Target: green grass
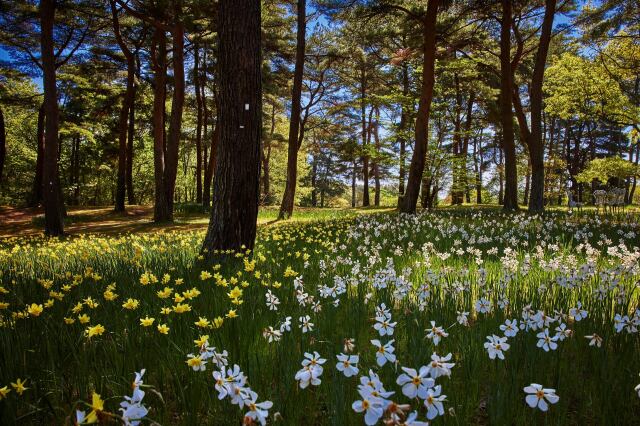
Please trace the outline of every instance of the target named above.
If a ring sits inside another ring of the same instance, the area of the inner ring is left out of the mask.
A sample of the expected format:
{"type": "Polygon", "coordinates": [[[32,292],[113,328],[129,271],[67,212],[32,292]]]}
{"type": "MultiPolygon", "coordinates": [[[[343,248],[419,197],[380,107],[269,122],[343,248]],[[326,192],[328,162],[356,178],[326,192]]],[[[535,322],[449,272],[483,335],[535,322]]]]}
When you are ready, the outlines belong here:
{"type": "Polygon", "coordinates": [[[204,231],[200,229],[105,236],[84,235],[59,241],[28,237],[0,242],[0,280],[7,293],[0,295],[0,302],[9,302],[8,308],[0,311],[3,325],[0,329],[0,387],[25,377],[29,388],[21,397],[12,392],[0,402],[0,424],[63,423],[95,390],[107,400],[105,409],[116,414],[119,400],[129,393],[133,372],[146,367],[145,382],[159,393],[147,392],[148,417],[162,424],[240,424],[244,411],[217,397],[211,371],[194,372],[186,365],[187,355],[197,350],[192,340],[208,333],[211,345],[229,351],[229,362],[240,366],[260,400],[273,400],[269,421],[281,424],[363,424],[363,416],[350,408],[357,398],[358,377],[346,378],[335,369],[336,355],[343,351],[343,339],[354,338],[359,359],[360,376],[376,370],[395,401],[412,405],[424,420],[425,407],[405,397],[395,382],[402,366],[416,368],[428,363],[433,352],[453,355],[452,377],[436,379],[446,397],[445,415],[434,420],[433,424],[633,424],[640,415],[640,399],[633,389],[640,381],[639,333],[615,333],[613,319],[618,312],[632,316],[638,306],[638,217],[633,214],[604,222],[591,212],[568,215],[561,211],[533,217],[523,214],[504,214],[496,209],[448,208],[414,218],[370,210],[300,210],[291,222],[274,222],[278,209],[261,210],[254,270],[248,271],[241,259],[221,265],[219,272],[228,284],[233,276],[248,283],[239,306],[233,305],[227,294],[235,284],[223,287],[213,279],[202,281],[198,255],[204,231]],[[536,347],[536,332],[519,331],[502,361],[489,359],[483,344],[507,318],[520,318],[523,307],[566,314],[579,300],[590,314],[581,322],[565,321],[574,334],[549,353],[536,347]],[[371,339],[388,340],[373,330],[375,306],[382,303],[392,308],[398,365],[377,366],[371,339]],[[174,292],[197,288],[202,294],[190,301],[191,313],[161,315],[159,309],[176,304],[155,294],[166,284],[140,285],[140,276],[148,272],[160,279],[167,273],[174,292]],[[294,379],[304,353],[315,351],[327,359],[320,385],[301,390],[294,379]],[[544,413],[526,406],[522,388],[534,382],[555,388],[561,400],[544,413]],[[408,296],[397,299],[390,279],[387,289],[372,289],[374,278],[391,258],[394,274],[412,284],[408,296]],[[65,323],[63,317],[78,317],[70,310],[89,296],[100,304],[93,310],[85,303],[81,311],[91,317],[89,325],[102,324],[107,332],[88,340],[83,334],[86,325],[65,323]],[[293,287],[294,276],[283,276],[288,267],[303,277],[305,291],[322,304],[320,313],[298,304],[293,287]],[[335,276],[350,282],[337,307],[318,295],[318,285],[333,285],[335,276]],[[47,302],[51,289],[64,295],[38,317],[14,318],[27,304],[47,302]],[[276,327],[286,316],[292,316],[292,328],[279,342],[269,343],[261,334],[266,327],[276,327]],[[238,318],[224,320],[221,328],[201,330],[193,324],[201,315],[211,320],[237,308],[238,318]],[[576,273],[587,263],[595,269],[574,288],[562,288],[557,281],[576,273]],[[450,334],[437,346],[424,337],[432,320],[450,334]],[[473,304],[481,295],[491,299],[494,309],[490,314],[476,313],[473,304]],[[281,300],[278,311],[269,311],[264,302],[268,287],[281,300]],[[315,330],[304,335],[298,327],[298,316],[310,314],[315,330]],[[584,336],[596,333],[604,338],[602,348],[589,347],[584,336]],[[469,328],[456,323],[457,311],[471,311],[469,328]],[[104,290],[115,282],[116,301],[105,301],[104,290]],[[142,328],[138,321],[147,315],[157,319],[153,328],[142,328]],[[430,284],[423,311],[419,306],[420,287],[430,284]],[[134,312],[121,306],[129,297],[141,301],[134,312]],[[161,321],[171,328],[169,335],[159,334],[155,327],[161,321]],[[601,301],[594,292],[600,285],[607,288],[601,301]],[[510,305],[499,310],[497,301],[506,298],[510,305]],[[480,267],[486,271],[486,284],[479,281],[480,267]],[[627,250],[607,251],[622,243],[627,250]],[[514,250],[505,256],[507,246],[514,250]]]}

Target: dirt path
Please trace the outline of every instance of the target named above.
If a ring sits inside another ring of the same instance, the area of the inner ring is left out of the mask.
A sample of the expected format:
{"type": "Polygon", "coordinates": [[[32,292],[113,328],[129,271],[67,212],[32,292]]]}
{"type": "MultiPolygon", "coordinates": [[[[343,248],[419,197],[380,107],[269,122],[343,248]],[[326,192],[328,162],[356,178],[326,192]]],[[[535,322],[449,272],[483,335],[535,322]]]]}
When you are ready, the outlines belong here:
{"type": "MultiPolygon", "coordinates": [[[[183,216],[177,216],[175,222],[171,224],[153,224],[153,209],[149,206],[128,206],[126,213],[114,213],[112,207],[68,207],[68,216],[65,220],[65,232],[71,235],[83,233],[93,233],[116,234],[131,232],[147,232],[162,229],[205,229],[209,220],[206,214],[183,216]]],[[[31,208],[17,208],[0,206],[0,238],[34,235],[40,235],[43,231],[43,210],[31,208]]]]}

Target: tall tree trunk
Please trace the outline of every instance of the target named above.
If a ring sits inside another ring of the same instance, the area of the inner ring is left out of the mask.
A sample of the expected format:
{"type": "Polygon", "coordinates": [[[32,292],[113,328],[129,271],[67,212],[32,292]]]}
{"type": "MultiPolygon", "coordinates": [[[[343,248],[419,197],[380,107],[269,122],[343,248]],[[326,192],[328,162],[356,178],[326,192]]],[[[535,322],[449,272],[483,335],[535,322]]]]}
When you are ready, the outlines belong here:
{"type": "Polygon", "coordinates": [[[380,193],[381,187],[380,164],[379,165],[380,157],[380,149],[381,149],[379,133],[379,128],[380,112],[378,107],[376,107],[376,117],[373,129],[374,140],[375,156],[373,165],[374,183],[375,184],[374,191],[374,204],[376,207],[380,206],[380,193]]]}
{"type": "Polygon", "coordinates": [[[263,151],[262,160],[262,184],[264,200],[263,202],[268,205],[271,201],[270,180],[271,180],[270,171],[270,163],[271,147],[270,143],[266,146],[266,151],[263,151]]]}
{"type": "Polygon", "coordinates": [[[2,182],[3,172],[5,162],[6,154],[6,138],[5,123],[4,114],[2,109],[0,106],[0,186],[2,182]]]}
{"type": "Polygon", "coordinates": [[[523,203],[524,205],[528,205],[529,198],[530,192],[530,185],[531,175],[528,168],[526,173],[525,176],[525,185],[523,197],[523,203]]]}
{"type": "MultiPolygon", "coordinates": [[[[363,62],[361,71],[360,84],[361,95],[360,98],[361,120],[362,153],[363,192],[362,206],[367,208],[370,204],[369,191],[369,168],[368,145],[368,128],[366,116],[367,77],[365,68],[366,64],[363,62]]],[[[371,123],[371,117],[368,122],[371,123]]]]}
{"type": "Polygon", "coordinates": [[[263,191],[263,202],[268,205],[272,203],[272,198],[270,188],[270,161],[272,145],[271,144],[274,138],[276,123],[276,107],[275,103],[272,103],[271,116],[271,123],[269,137],[268,139],[262,139],[261,144],[262,153],[261,157],[262,165],[262,173],[261,175],[263,191]]]}
{"type": "Polygon", "coordinates": [[[357,161],[354,157],[353,162],[351,181],[351,208],[355,208],[357,203],[356,192],[357,169],[357,161]]]}
{"type": "Polygon", "coordinates": [[[164,177],[164,181],[166,196],[165,200],[167,204],[166,211],[168,215],[164,220],[173,221],[173,214],[174,196],[177,173],[179,146],[181,135],[183,110],[185,91],[184,58],[184,25],[181,21],[182,9],[182,4],[181,0],[174,0],[174,18],[176,21],[173,26],[171,31],[172,37],[172,54],[173,76],[174,87],[171,105],[171,115],[170,119],[165,160],[164,177]]]}
{"type": "MultiPolygon", "coordinates": [[[[75,184],[75,177],[76,173],[75,168],[77,164],[76,157],[77,159],[76,141],[78,140],[78,136],[71,136],[71,142],[70,147],[71,149],[69,157],[68,178],[67,187],[74,190],[75,184]]],[[[76,199],[75,194],[70,197],[68,201],[69,205],[78,205],[76,199]]]]}
{"type": "Polygon", "coordinates": [[[500,41],[500,81],[501,85],[500,98],[500,116],[502,128],[502,143],[504,151],[505,163],[505,181],[504,202],[503,206],[505,210],[518,210],[517,188],[516,147],[515,149],[512,103],[512,92],[513,88],[510,51],[511,49],[511,33],[512,13],[511,0],[501,0],[502,4],[501,32],[500,41]]]}
{"type": "Polygon", "coordinates": [[[475,94],[472,90],[468,96],[465,122],[464,127],[464,134],[462,140],[462,146],[460,154],[461,158],[462,173],[461,176],[463,190],[466,198],[466,202],[470,204],[470,190],[467,173],[467,162],[469,147],[469,143],[471,136],[471,130],[473,119],[473,108],[475,100],[475,94]]]}
{"type": "Polygon", "coordinates": [[[286,219],[292,216],[293,211],[297,181],[297,169],[300,129],[302,83],[304,72],[306,33],[306,0],[297,0],[297,29],[296,54],[292,94],[291,113],[288,140],[287,173],[287,179],[279,214],[279,219],[286,219]]]}
{"type": "Polygon", "coordinates": [[[531,130],[528,141],[528,145],[532,171],[529,204],[528,208],[530,212],[541,212],[544,208],[544,148],[541,129],[542,111],[542,95],[544,74],[556,6],[556,0],[545,0],[545,10],[539,46],[537,51],[536,58],[530,91],[531,125],[531,130]]]}
{"type": "MultiPolygon", "coordinates": [[[[399,170],[398,204],[400,208],[405,190],[405,168],[406,146],[406,142],[407,142],[405,134],[407,125],[409,121],[409,112],[405,102],[403,102],[402,105],[401,116],[398,131],[400,135],[399,140],[400,147],[399,152],[400,159],[399,170]]],[[[402,75],[402,85],[403,96],[406,97],[409,92],[409,77],[408,66],[403,62],[402,75]]]]}
{"type": "Polygon", "coordinates": [[[216,133],[216,128],[212,124],[211,133],[211,137],[209,137],[209,111],[206,94],[207,68],[207,48],[203,49],[203,70],[200,83],[201,92],[201,96],[203,104],[204,139],[203,148],[203,191],[202,206],[206,209],[210,208],[211,192],[211,186],[213,174],[213,169],[215,165],[215,158],[212,160],[209,155],[215,156],[214,149],[217,143],[219,133],[216,133]],[[210,143],[207,145],[207,139],[210,143]]]}
{"type": "Polygon", "coordinates": [[[210,207],[211,199],[211,186],[217,161],[217,152],[219,144],[220,134],[220,130],[217,120],[212,132],[211,145],[207,167],[204,174],[203,205],[206,209],[210,207]]]}
{"type": "Polygon", "coordinates": [[[476,204],[482,204],[482,159],[481,152],[482,134],[478,137],[474,137],[473,143],[474,151],[473,157],[474,163],[475,184],[476,198],[476,204]]]}
{"type": "Polygon", "coordinates": [[[198,44],[194,44],[194,61],[193,76],[196,99],[197,116],[196,125],[196,201],[198,204],[202,203],[202,137],[203,115],[203,101],[200,86],[199,55],[199,48],[198,44]]]}
{"type": "Polygon", "coordinates": [[[110,0],[110,4],[112,15],[112,22],[115,38],[121,50],[125,57],[127,66],[127,75],[126,88],[121,107],[118,125],[118,157],[117,176],[115,205],[114,210],[117,212],[125,212],[126,183],[127,159],[127,142],[128,120],[134,99],[135,63],[133,54],[128,48],[121,35],[118,14],[116,7],[115,0],[110,0]]]}
{"type": "Polygon", "coordinates": [[[369,112],[368,122],[365,118],[366,128],[363,148],[364,154],[362,158],[363,164],[362,170],[363,178],[363,207],[367,207],[370,206],[369,188],[370,170],[370,166],[369,146],[371,146],[371,139],[373,127],[373,116],[374,108],[372,107],[369,112]]]}
{"type": "Polygon", "coordinates": [[[74,140],[74,164],[72,169],[74,173],[73,184],[73,200],[75,205],[80,205],[80,138],[78,135],[74,140]]]}
{"type": "Polygon", "coordinates": [[[34,178],[31,192],[27,201],[27,205],[30,207],[37,207],[42,201],[43,179],[45,132],[45,106],[43,101],[38,110],[36,139],[37,151],[34,178]]]}
{"type": "Polygon", "coordinates": [[[415,213],[426,158],[428,143],[428,123],[435,80],[436,24],[439,0],[429,0],[427,8],[425,20],[423,24],[423,38],[424,42],[423,51],[423,66],[421,92],[415,128],[415,144],[409,171],[407,186],[400,211],[406,213],[415,213]]]}
{"type": "Polygon", "coordinates": [[[134,77],[133,70],[133,64],[127,65],[127,84],[125,94],[122,102],[118,127],[118,165],[115,206],[115,212],[125,212],[127,154],[127,145],[128,119],[133,102],[133,97],[134,93],[133,88],[134,77]]]}
{"type": "Polygon", "coordinates": [[[458,205],[462,204],[463,198],[463,192],[461,187],[461,151],[462,147],[461,138],[461,124],[462,102],[462,95],[460,90],[460,86],[458,74],[454,72],[455,98],[455,114],[454,121],[453,144],[452,184],[451,197],[451,205],[458,205]]]}
{"type": "Polygon", "coordinates": [[[220,95],[219,110],[220,143],[215,172],[214,193],[210,222],[202,249],[204,256],[210,261],[217,256],[215,250],[233,250],[254,249],[259,198],[260,152],[260,142],[262,130],[261,39],[261,0],[219,0],[218,7],[219,53],[218,58],[220,95]]]}
{"type": "Polygon", "coordinates": [[[165,108],[166,86],[166,37],[163,30],[156,28],[154,32],[152,59],[154,75],[154,88],[153,115],[154,163],[155,197],[154,206],[154,221],[157,222],[167,221],[170,217],[166,195],[164,180],[165,160],[165,108]]]}
{"type": "Polygon", "coordinates": [[[498,152],[499,156],[497,164],[499,185],[498,202],[499,205],[504,205],[504,158],[502,146],[502,135],[497,133],[495,139],[498,143],[498,152]]]}
{"type": "MultiPolygon", "coordinates": [[[[632,184],[630,189],[629,194],[628,204],[632,204],[636,188],[637,182],[637,176],[633,176],[632,179],[632,184]]],[[[640,160],[640,144],[636,144],[635,147],[635,152],[636,150],[634,164],[637,166],[640,160]]]]}
{"type": "Polygon", "coordinates": [[[431,179],[428,175],[424,175],[422,179],[421,186],[421,206],[426,209],[430,208],[429,207],[430,191],[431,183],[431,179]]]}
{"type": "Polygon", "coordinates": [[[134,83],[133,89],[132,100],[129,110],[127,139],[126,178],[126,184],[128,204],[131,205],[136,205],[136,200],[133,184],[133,170],[134,148],[135,126],[135,107],[136,109],[135,101],[137,89],[137,84],[134,83]]]}
{"type": "Polygon", "coordinates": [[[312,162],[311,179],[312,192],[311,193],[311,203],[312,207],[317,207],[317,179],[318,165],[317,154],[314,154],[312,162]]]}
{"type": "Polygon", "coordinates": [[[56,70],[53,35],[55,15],[55,0],[41,0],[40,5],[41,38],[40,42],[43,77],[45,120],[45,142],[43,168],[43,178],[44,182],[43,193],[43,201],[45,212],[45,234],[53,236],[64,235],[64,229],[61,193],[58,172],[58,126],[59,112],[57,100],[56,75],[56,70]]]}

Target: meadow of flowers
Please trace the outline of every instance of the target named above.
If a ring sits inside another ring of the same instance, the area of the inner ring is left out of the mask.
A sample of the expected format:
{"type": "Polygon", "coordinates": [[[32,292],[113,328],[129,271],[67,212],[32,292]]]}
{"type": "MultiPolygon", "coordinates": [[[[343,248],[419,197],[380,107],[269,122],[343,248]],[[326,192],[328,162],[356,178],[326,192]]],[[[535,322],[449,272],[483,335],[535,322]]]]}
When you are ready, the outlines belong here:
{"type": "Polygon", "coordinates": [[[637,215],[612,217],[554,212],[542,215],[504,214],[497,210],[452,209],[406,217],[395,213],[349,214],[315,220],[261,226],[254,252],[231,253],[231,261],[204,267],[198,254],[203,235],[201,231],[176,231],[106,237],[88,235],[65,240],[48,240],[41,237],[10,238],[0,243],[0,424],[84,424],[88,423],[163,424],[420,425],[437,424],[637,424],[640,412],[640,228],[637,215]]]}

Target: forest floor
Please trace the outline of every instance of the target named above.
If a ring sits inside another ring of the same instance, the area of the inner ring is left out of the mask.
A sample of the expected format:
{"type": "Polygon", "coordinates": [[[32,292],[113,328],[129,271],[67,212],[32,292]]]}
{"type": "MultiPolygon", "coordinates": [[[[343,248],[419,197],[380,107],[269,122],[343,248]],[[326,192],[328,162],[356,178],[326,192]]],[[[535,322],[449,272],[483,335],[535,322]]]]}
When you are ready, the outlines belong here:
{"type": "MultiPolygon", "coordinates": [[[[152,232],[162,230],[180,230],[206,229],[209,221],[209,213],[192,212],[186,213],[176,212],[173,223],[157,224],[153,222],[153,206],[136,205],[128,206],[125,213],[115,213],[112,206],[96,207],[82,207],[69,206],[67,218],[65,220],[65,232],[71,235],[92,233],[113,235],[127,233],[152,232]]],[[[43,229],[43,220],[44,210],[40,208],[19,208],[7,206],[0,206],[0,238],[35,235],[41,234],[43,229]]],[[[352,214],[357,212],[382,211],[391,211],[390,207],[348,209],[326,208],[322,209],[297,207],[292,219],[297,222],[304,222],[321,219],[352,214]]],[[[267,225],[277,222],[278,207],[264,207],[259,211],[258,224],[267,225]]]]}
{"type": "MultiPolygon", "coordinates": [[[[68,206],[68,215],[65,221],[65,232],[70,235],[89,234],[104,234],[113,235],[117,234],[177,230],[187,230],[206,229],[209,221],[209,213],[195,212],[175,212],[174,222],[158,224],[153,222],[153,206],[137,205],[128,206],[125,213],[115,213],[112,206],[93,207],[81,206],[68,206]]],[[[43,232],[43,218],[44,212],[42,208],[21,208],[6,206],[0,206],[0,238],[21,236],[38,235],[43,232]]],[[[347,208],[312,208],[296,207],[292,220],[296,222],[304,222],[341,216],[374,212],[393,211],[393,207],[347,208]]],[[[258,225],[270,225],[277,223],[278,206],[261,207],[258,218],[258,225]]],[[[640,213],[640,207],[634,206],[627,206],[624,213],[640,213]]],[[[472,208],[497,209],[498,206],[486,204],[479,206],[472,204],[472,208]]],[[[584,207],[583,213],[596,211],[594,207],[584,207]]],[[[567,207],[554,207],[548,210],[567,210],[567,207]]],[[[438,210],[446,210],[451,206],[438,207],[438,210]]],[[[615,218],[620,215],[609,215],[605,217],[615,218]]],[[[525,205],[520,208],[526,210],[525,205]]]]}

